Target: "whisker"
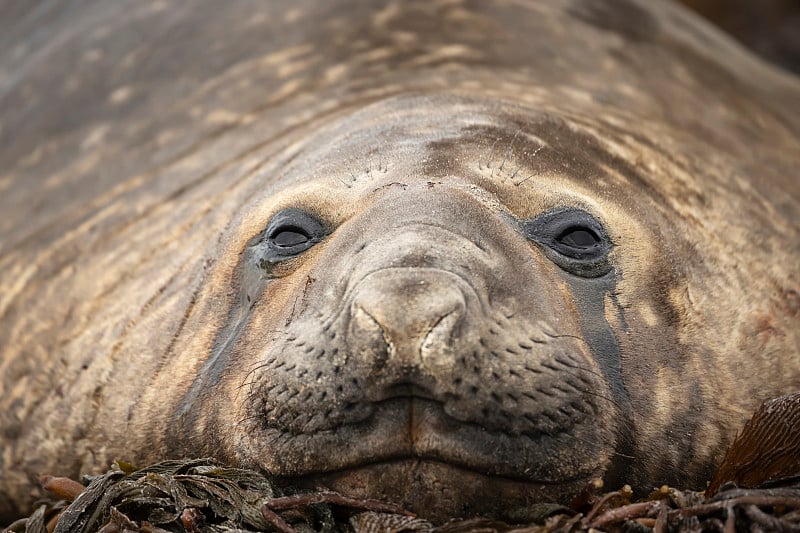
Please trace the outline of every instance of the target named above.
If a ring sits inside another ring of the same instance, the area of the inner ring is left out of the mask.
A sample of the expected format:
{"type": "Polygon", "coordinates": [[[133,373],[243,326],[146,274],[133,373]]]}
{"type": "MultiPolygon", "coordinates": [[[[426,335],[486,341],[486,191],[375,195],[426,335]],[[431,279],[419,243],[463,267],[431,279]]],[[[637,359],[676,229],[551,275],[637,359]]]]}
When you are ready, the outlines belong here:
{"type": "Polygon", "coordinates": [[[500,176],[509,155],[513,148],[515,142],[521,130],[517,130],[512,138],[511,143],[510,141],[509,146],[506,150],[504,154],[503,159],[498,169],[498,175],[500,176]]]}
{"type": "MultiPolygon", "coordinates": [[[[487,161],[486,168],[491,168],[491,162],[493,158],[495,149],[497,144],[501,139],[501,137],[497,137],[499,138],[496,138],[491,147],[487,161]]],[[[479,167],[479,169],[483,169],[480,165],[480,158],[478,161],[479,167]]]]}

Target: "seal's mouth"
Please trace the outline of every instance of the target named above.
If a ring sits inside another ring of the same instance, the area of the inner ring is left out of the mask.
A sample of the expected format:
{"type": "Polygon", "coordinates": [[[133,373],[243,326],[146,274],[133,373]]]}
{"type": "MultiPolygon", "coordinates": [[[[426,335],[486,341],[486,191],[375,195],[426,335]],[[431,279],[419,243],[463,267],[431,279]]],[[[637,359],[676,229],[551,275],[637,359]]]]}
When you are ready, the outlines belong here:
{"type": "Polygon", "coordinates": [[[606,463],[605,447],[593,443],[602,442],[601,434],[591,434],[594,426],[581,424],[551,435],[533,436],[492,431],[476,423],[464,422],[446,414],[442,402],[413,395],[392,397],[372,404],[371,415],[359,422],[309,434],[291,435],[284,433],[274,436],[272,441],[283,448],[272,455],[274,467],[266,467],[285,482],[297,487],[317,488],[321,485],[352,497],[378,499],[395,503],[436,523],[455,517],[490,516],[513,522],[531,521],[536,502],[567,502],[585,488],[590,479],[602,476],[606,463]]]}
{"type": "Polygon", "coordinates": [[[294,435],[272,428],[266,429],[272,450],[281,452],[271,455],[272,462],[265,467],[276,475],[287,478],[304,478],[310,476],[337,475],[365,468],[380,468],[400,462],[433,463],[481,476],[542,485],[563,485],[594,476],[604,467],[603,441],[592,426],[578,425],[548,434],[533,435],[492,430],[478,423],[463,421],[446,414],[442,402],[426,397],[402,395],[372,403],[369,415],[359,422],[345,424],[328,430],[294,435]]]}

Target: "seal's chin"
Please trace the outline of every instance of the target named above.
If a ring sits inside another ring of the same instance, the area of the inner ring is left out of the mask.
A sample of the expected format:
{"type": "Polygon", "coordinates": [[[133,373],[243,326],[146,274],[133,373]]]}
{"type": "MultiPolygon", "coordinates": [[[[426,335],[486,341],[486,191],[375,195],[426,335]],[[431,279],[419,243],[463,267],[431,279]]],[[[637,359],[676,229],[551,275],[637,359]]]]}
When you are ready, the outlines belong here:
{"type": "Polygon", "coordinates": [[[277,454],[285,459],[284,463],[270,470],[293,484],[313,488],[321,484],[349,496],[390,501],[433,521],[441,521],[454,517],[485,516],[523,522],[531,517],[531,505],[537,502],[566,502],[586,486],[589,479],[601,476],[605,465],[604,456],[596,446],[585,446],[589,442],[598,442],[597,438],[587,439],[582,433],[591,428],[575,427],[556,435],[534,436],[493,431],[474,423],[464,422],[446,414],[439,402],[421,399],[394,398],[377,404],[371,415],[361,422],[291,439],[295,453],[277,454]]]}
{"type": "Polygon", "coordinates": [[[408,458],[367,465],[300,479],[299,485],[314,488],[321,484],[333,490],[352,497],[378,499],[397,504],[435,523],[441,523],[455,517],[487,516],[511,522],[528,522],[535,519],[535,503],[568,500],[585,488],[592,476],[554,484],[545,484],[487,475],[458,466],[438,461],[415,458],[408,458]]]}

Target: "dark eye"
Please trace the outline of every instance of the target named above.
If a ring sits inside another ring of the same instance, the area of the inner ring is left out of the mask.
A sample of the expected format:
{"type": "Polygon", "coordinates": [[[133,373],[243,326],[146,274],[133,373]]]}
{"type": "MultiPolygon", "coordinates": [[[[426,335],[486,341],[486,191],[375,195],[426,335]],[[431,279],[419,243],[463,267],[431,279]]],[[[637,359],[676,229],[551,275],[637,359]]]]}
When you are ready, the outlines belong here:
{"type": "Polygon", "coordinates": [[[600,238],[591,228],[581,227],[570,227],[555,239],[562,246],[573,250],[578,254],[585,252],[591,253],[601,242],[600,238]]]}
{"type": "Polygon", "coordinates": [[[522,228],[527,237],[540,245],[546,256],[564,270],[582,277],[599,277],[612,270],[608,258],[612,244],[599,221],[590,214],[580,209],[568,208],[560,208],[542,215],[532,220],[523,222],[522,228]]]}
{"type": "Polygon", "coordinates": [[[305,211],[295,208],[288,208],[281,211],[274,216],[266,229],[251,245],[258,263],[263,267],[297,256],[322,240],[327,234],[325,227],[317,218],[305,211]]]}
{"type": "Polygon", "coordinates": [[[271,242],[277,246],[283,248],[289,248],[303,245],[310,240],[310,236],[301,228],[287,227],[285,228],[279,228],[270,238],[271,242]]]}

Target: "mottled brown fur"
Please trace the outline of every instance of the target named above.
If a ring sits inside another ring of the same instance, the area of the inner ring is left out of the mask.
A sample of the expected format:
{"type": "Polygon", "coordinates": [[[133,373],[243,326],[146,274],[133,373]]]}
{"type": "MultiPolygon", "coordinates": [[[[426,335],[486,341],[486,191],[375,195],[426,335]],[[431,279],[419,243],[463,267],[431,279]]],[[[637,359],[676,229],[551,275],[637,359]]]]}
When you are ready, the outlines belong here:
{"type": "Polygon", "coordinates": [[[570,497],[588,477],[605,476],[609,484],[629,482],[641,489],[666,482],[702,487],[735,433],[759,401],[800,387],[800,333],[797,300],[800,258],[800,82],[755,58],[682,8],[649,0],[334,2],[198,2],[193,5],[136,1],[32,4],[0,19],[0,475],[0,518],[30,511],[39,474],[72,475],[102,471],[115,459],[149,462],[174,456],[207,455],[302,482],[324,480],[344,492],[394,498],[428,515],[488,513],[517,519],[531,500],[570,497]],[[547,247],[524,238],[527,223],[568,206],[601,222],[611,241],[610,271],[600,285],[563,273],[547,247]],[[294,206],[321,219],[329,236],[303,254],[260,273],[246,260],[275,213],[294,206]],[[384,298],[409,313],[373,306],[384,298]],[[413,289],[418,281],[430,284],[430,294],[413,289]]]}

